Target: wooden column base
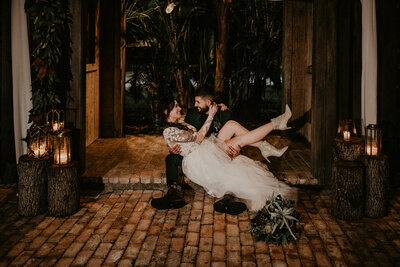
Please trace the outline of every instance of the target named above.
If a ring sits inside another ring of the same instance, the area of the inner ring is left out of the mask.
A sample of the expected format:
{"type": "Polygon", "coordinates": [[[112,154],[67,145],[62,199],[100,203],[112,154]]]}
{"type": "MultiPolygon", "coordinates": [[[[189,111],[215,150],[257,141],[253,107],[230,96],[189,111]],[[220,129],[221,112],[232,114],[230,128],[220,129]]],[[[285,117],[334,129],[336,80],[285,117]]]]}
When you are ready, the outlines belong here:
{"type": "Polygon", "coordinates": [[[41,158],[40,159],[28,157],[27,155],[23,155],[19,158],[19,162],[17,166],[18,174],[18,213],[23,216],[35,216],[45,212],[47,209],[47,178],[46,169],[51,163],[52,159],[51,157],[41,158]]]}
{"type": "Polygon", "coordinates": [[[334,163],[332,170],[332,188],[331,192],[332,208],[332,214],[339,219],[352,220],[360,219],[363,215],[364,209],[364,167],[361,162],[351,161],[338,161],[334,163]]]}
{"type": "Polygon", "coordinates": [[[75,213],[79,210],[80,199],[79,188],[79,180],[77,172],[77,165],[76,161],[66,165],[52,165],[47,168],[48,182],[48,207],[49,215],[54,216],[66,216],[71,215],[75,213]]]}
{"type": "Polygon", "coordinates": [[[364,164],[366,168],[366,180],[365,184],[366,190],[365,215],[373,218],[382,217],[386,215],[388,210],[389,190],[390,186],[388,171],[388,161],[386,155],[376,156],[363,156],[362,159],[364,164]]]}
{"type": "Polygon", "coordinates": [[[352,137],[350,141],[344,141],[343,139],[335,138],[332,143],[333,145],[333,159],[334,161],[345,160],[349,161],[360,160],[360,159],[364,152],[364,139],[362,138],[352,137]]]}

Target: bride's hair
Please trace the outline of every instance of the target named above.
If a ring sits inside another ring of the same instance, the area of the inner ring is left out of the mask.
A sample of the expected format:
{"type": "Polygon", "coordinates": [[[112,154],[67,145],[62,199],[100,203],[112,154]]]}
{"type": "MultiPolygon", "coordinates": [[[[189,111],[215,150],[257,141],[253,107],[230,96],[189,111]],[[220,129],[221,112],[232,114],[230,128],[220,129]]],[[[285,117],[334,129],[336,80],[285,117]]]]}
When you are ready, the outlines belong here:
{"type": "Polygon", "coordinates": [[[162,129],[164,129],[170,127],[175,127],[179,129],[190,131],[192,131],[184,125],[179,123],[176,123],[168,122],[168,117],[171,111],[175,106],[175,99],[171,98],[172,99],[166,99],[168,100],[162,102],[160,112],[160,116],[162,125],[162,129]]]}

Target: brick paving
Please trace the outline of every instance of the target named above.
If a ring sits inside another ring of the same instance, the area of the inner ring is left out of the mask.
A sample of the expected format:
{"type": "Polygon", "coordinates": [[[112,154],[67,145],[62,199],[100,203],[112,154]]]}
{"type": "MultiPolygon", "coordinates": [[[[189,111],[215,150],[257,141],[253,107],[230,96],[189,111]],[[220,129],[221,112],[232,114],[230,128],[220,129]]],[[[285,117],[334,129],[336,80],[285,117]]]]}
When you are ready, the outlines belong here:
{"type": "MultiPolygon", "coordinates": [[[[50,217],[45,214],[34,217],[23,217],[18,215],[16,190],[10,187],[0,190],[0,266],[175,266],[400,266],[400,188],[395,190],[390,202],[389,213],[386,217],[378,219],[365,218],[351,222],[336,219],[330,215],[329,191],[310,186],[299,188],[299,200],[295,208],[303,217],[298,229],[301,235],[297,243],[277,246],[254,240],[250,233],[250,220],[254,215],[247,212],[234,216],[213,211],[213,203],[217,200],[195,185],[195,191],[185,191],[186,206],[178,210],[154,210],[150,204],[151,198],[160,196],[165,193],[158,189],[120,190],[82,193],[81,208],[76,214],[62,218],[50,217]]],[[[93,147],[88,148],[86,180],[93,181],[97,179],[113,185],[127,185],[134,187],[141,184],[156,185],[163,189],[164,157],[167,151],[161,136],[144,135],[117,139],[101,139],[96,141],[93,147]]],[[[284,136],[270,135],[268,141],[277,146],[290,145],[290,151],[281,159],[271,158],[272,164],[267,165],[278,178],[293,184],[315,184],[315,179],[310,175],[309,164],[310,147],[302,142],[290,140],[284,136]]],[[[261,159],[259,151],[247,147],[242,153],[253,158],[261,159]]]]}
{"type": "Polygon", "coordinates": [[[365,218],[352,222],[347,222],[333,218],[329,212],[330,202],[328,192],[311,189],[300,189],[300,196],[296,208],[302,217],[302,224],[298,226],[301,234],[297,244],[281,245],[267,244],[261,241],[255,242],[249,231],[251,214],[245,212],[237,216],[233,216],[213,211],[213,204],[216,200],[200,189],[185,192],[186,206],[177,210],[154,210],[150,204],[151,198],[160,196],[163,192],[156,190],[126,190],[81,197],[81,209],[76,214],[63,218],[50,217],[45,214],[34,217],[22,217],[17,214],[15,192],[10,192],[0,204],[0,266],[168,266],[400,266],[400,190],[396,191],[390,205],[389,215],[380,219],[365,218]]]}

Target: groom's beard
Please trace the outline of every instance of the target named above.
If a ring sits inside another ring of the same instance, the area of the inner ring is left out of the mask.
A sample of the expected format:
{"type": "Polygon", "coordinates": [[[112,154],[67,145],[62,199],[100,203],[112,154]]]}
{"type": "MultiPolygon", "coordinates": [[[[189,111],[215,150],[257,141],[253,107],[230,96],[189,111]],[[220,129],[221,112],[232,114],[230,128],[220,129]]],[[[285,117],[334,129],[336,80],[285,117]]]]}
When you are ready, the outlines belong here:
{"type": "Polygon", "coordinates": [[[209,109],[209,106],[208,108],[207,106],[203,108],[199,107],[198,106],[198,111],[201,113],[205,114],[208,113],[209,109]]]}

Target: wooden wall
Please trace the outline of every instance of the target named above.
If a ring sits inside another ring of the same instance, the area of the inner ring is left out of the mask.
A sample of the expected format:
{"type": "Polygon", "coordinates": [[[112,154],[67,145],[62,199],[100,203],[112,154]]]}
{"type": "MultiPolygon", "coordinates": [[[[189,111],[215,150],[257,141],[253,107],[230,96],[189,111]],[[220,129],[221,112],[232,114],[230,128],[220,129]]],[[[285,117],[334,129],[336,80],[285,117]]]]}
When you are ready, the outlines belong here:
{"type": "Polygon", "coordinates": [[[358,0],[338,0],[338,14],[337,37],[337,119],[352,119],[356,122],[359,134],[361,134],[361,73],[362,69],[361,50],[362,43],[361,36],[361,2],[358,0]]]}
{"type": "MultiPolygon", "coordinates": [[[[86,109],[85,102],[85,72],[84,49],[83,22],[84,6],[82,1],[70,1],[70,10],[73,18],[73,22],[71,26],[71,38],[72,42],[71,47],[72,51],[71,58],[71,70],[72,74],[71,89],[71,94],[73,101],[68,102],[66,107],[77,112],[76,114],[70,118],[75,125],[75,129],[72,129],[73,135],[72,141],[73,145],[73,159],[77,161],[79,165],[79,172],[83,173],[85,166],[85,122],[85,113],[86,109]]],[[[67,125],[70,122],[66,121],[67,125]]]]}
{"type": "Polygon", "coordinates": [[[400,14],[400,0],[386,0],[384,1],[376,1],[377,21],[378,47],[378,122],[383,128],[383,152],[388,155],[389,161],[390,174],[393,184],[400,184],[400,92],[400,14]]]}
{"type": "Polygon", "coordinates": [[[309,113],[310,113],[312,98],[312,51],[313,5],[312,1],[289,0],[284,2],[284,21],[283,26],[284,30],[283,51],[283,83],[284,87],[285,101],[292,108],[292,120],[297,120],[301,123],[295,126],[299,128],[298,132],[305,136],[311,142],[311,123],[309,113]]]}
{"type": "Polygon", "coordinates": [[[13,91],[12,80],[11,57],[11,0],[5,0],[0,2],[0,183],[15,183],[17,179],[16,170],[16,161],[14,141],[13,109],[13,91]]]}
{"type": "Polygon", "coordinates": [[[121,55],[121,22],[122,18],[121,5],[124,1],[103,0],[100,6],[100,61],[100,133],[101,137],[120,137],[123,133],[123,89],[124,85],[121,78],[123,75],[121,55]]]}
{"type": "Polygon", "coordinates": [[[330,184],[332,165],[332,148],[331,143],[336,134],[337,126],[337,103],[336,99],[337,95],[337,34],[338,8],[338,0],[315,0],[313,8],[314,21],[313,34],[313,72],[312,111],[311,166],[313,176],[318,179],[320,184],[330,184]]]}
{"type": "Polygon", "coordinates": [[[85,145],[88,146],[94,141],[99,138],[100,102],[99,79],[99,7],[99,0],[93,0],[89,2],[86,14],[86,31],[93,36],[87,36],[86,45],[86,121],[86,136],[85,145]]]}

